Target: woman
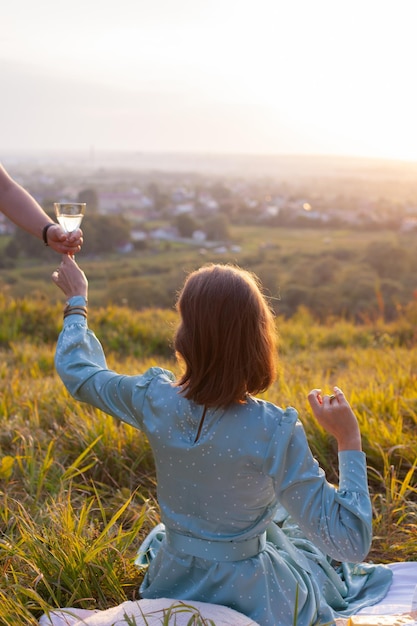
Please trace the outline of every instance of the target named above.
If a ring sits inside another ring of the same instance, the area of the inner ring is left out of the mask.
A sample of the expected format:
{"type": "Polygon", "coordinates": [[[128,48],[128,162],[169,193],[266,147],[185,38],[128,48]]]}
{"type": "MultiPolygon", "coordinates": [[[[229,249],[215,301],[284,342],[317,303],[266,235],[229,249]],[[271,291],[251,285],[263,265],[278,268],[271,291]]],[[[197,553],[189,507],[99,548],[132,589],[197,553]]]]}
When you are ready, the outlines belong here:
{"type": "Polygon", "coordinates": [[[56,353],[56,368],[70,394],[145,432],[154,453],[157,476],[157,494],[163,523],[152,532],[141,549],[140,558],[152,557],[140,592],[145,599],[166,597],[214,603],[233,608],[263,626],[292,625],[303,626],[333,622],[336,615],[348,614],[383,597],[390,583],[391,571],[364,565],[335,570],[330,560],[361,562],[365,557],[371,544],[372,518],[365,462],[357,420],[342,391],[336,387],[332,396],[324,395],[316,388],[307,396],[317,421],[338,441],[340,488],[330,485],[311,452],[295,408],[282,409],[269,402],[253,397],[270,386],[274,378],[275,328],[273,316],[253,275],[232,266],[212,265],[203,267],[188,277],[178,299],[180,322],[175,338],[176,355],[184,365],[184,373],[177,381],[171,372],[155,367],[138,376],[122,376],[108,369],[101,346],[87,325],[88,280],[72,258],[64,258],[53,279],[68,299],[56,353]]]}
{"type": "Polygon", "coordinates": [[[83,242],[82,237],[82,231],[79,229],[69,234],[64,232],[60,225],[51,220],[32,196],[11,177],[0,163],[0,210],[12,221],[18,226],[23,229],[42,240],[45,244],[61,254],[69,254],[73,255],[80,250],[83,242]]]}

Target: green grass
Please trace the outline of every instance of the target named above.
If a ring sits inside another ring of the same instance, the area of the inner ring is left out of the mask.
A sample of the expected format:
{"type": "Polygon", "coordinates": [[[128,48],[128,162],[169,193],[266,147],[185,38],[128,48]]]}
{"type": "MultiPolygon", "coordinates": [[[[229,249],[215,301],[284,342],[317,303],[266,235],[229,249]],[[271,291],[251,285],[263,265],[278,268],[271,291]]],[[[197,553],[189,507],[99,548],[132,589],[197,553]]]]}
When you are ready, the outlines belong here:
{"type": "MultiPolygon", "coordinates": [[[[133,564],[136,549],[149,530],[159,521],[153,460],[146,438],[133,428],[121,424],[86,405],[75,402],[64,389],[55,372],[53,363],[54,345],[61,323],[61,305],[49,305],[42,299],[15,300],[2,297],[0,301],[0,621],[6,626],[35,625],[40,614],[52,607],[65,606],[103,609],[137,597],[142,574],[133,564]]],[[[414,560],[417,550],[417,362],[416,311],[412,308],[390,325],[380,320],[357,326],[336,317],[324,325],[317,324],[305,309],[291,320],[277,319],[280,338],[280,367],[278,380],[263,396],[281,406],[292,405],[298,409],[313,450],[331,481],[337,482],[336,446],[312,417],[306,397],[309,389],[319,386],[328,392],[336,382],[346,393],[358,416],[368,461],[374,517],[374,542],[369,558],[379,562],[414,560]]],[[[90,311],[90,323],[104,344],[110,367],[131,374],[157,364],[176,370],[172,357],[171,338],[177,314],[159,309],[139,312],[113,306],[90,311]]]]}

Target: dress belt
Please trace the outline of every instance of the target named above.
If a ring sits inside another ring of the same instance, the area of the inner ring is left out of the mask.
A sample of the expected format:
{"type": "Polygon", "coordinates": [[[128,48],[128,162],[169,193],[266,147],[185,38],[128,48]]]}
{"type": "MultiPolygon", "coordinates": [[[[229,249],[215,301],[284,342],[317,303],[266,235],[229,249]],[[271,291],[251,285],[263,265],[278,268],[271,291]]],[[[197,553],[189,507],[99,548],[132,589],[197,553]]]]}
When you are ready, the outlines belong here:
{"type": "Polygon", "coordinates": [[[266,543],[266,531],[260,535],[252,538],[240,541],[228,541],[208,540],[184,535],[170,529],[166,528],[166,539],[168,546],[173,548],[179,552],[192,556],[215,561],[237,561],[247,559],[255,556],[265,549],[266,543]]]}

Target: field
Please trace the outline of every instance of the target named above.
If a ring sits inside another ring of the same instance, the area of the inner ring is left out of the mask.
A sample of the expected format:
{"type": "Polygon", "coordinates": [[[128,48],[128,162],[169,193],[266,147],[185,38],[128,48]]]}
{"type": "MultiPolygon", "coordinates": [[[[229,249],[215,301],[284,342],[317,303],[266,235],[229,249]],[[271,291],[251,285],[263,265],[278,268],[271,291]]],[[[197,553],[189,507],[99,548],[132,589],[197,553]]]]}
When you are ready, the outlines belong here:
{"type": "MultiPolygon", "coordinates": [[[[87,608],[104,608],[136,597],[142,574],[133,564],[134,553],[148,530],[158,521],[153,462],[147,441],[139,432],[69,398],[54,370],[53,359],[55,341],[61,325],[62,303],[50,304],[43,298],[14,299],[4,295],[0,300],[1,385],[0,390],[0,623],[6,626],[35,625],[40,614],[50,606],[77,606],[87,608]]],[[[306,395],[311,388],[319,386],[326,392],[336,383],[344,389],[359,418],[368,465],[374,512],[374,543],[368,559],[379,562],[416,559],[417,549],[417,349],[417,308],[411,307],[393,323],[379,319],[357,325],[342,319],[328,320],[325,325],[315,321],[306,309],[300,309],[292,319],[277,318],[280,341],[280,367],[278,380],[264,396],[281,406],[292,405],[298,409],[313,450],[331,481],[337,482],[336,448],[333,441],[317,426],[309,411],[306,395]]],[[[107,351],[109,366],[129,374],[139,372],[156,363],[177,370],[172,358],[170,339],[177,315],[171,310],[134,311],[113,305],[90,310],[90,325],[97,333],[107,351]]]]}
{"type": "MultiPolygon", "coordinates": [[[[300,306],[307,306],[317,319],[325,323],[330,315],[361,321],[382,316],[386,319],[392,319],[415,298],[417,291],[415,268],[417,264],[416,232],[401,233],[396,230],[301,228],[289,228],[233,225],[228,250],[205,249],[200,246],[168,241],[150,241],[144,248],[128,254],[104,254],[100,256],[88,256],[83,251],[76,257],[85,270],[90,282],[90,301],[94,306],[125,305],[138,309],[153,307],[172,308],[177,290],[181,287],[187,272],[208,261],[238,264],[253,271],[260,277],[277,313],[290,318],[300,306]]],[[[51,250],[47,255],[42,260],[20,257],[13,268],[3,268],[1,272],[1,291],[13,297],[40,296],[56,302],[59,297],[49,277],[59,261],[51,250]]]]}

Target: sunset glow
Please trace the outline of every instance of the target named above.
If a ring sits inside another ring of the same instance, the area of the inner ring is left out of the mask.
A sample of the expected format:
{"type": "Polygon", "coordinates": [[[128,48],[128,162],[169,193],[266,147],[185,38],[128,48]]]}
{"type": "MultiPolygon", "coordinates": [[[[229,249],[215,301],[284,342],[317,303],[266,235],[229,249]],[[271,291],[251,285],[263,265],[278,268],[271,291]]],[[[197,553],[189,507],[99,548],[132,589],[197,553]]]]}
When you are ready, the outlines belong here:
{"type": "Polygon", "coordinates": [[[284,154],[331,154],[417,160],[417,92],[414,79],[417,42],[414,33],[415,0],[350,2],[295,0],[291,2],[276,0],[188,0],[122,1],[108,5],[94,0],[87,3],[77,0],[64,4],[50,0],[7,2],[2,15],[3,37],[0,53],[3,89],[8,97],[0,99],[0,129],[3,150],[48,149],[116,149],[120,150],[284,154]]]}

